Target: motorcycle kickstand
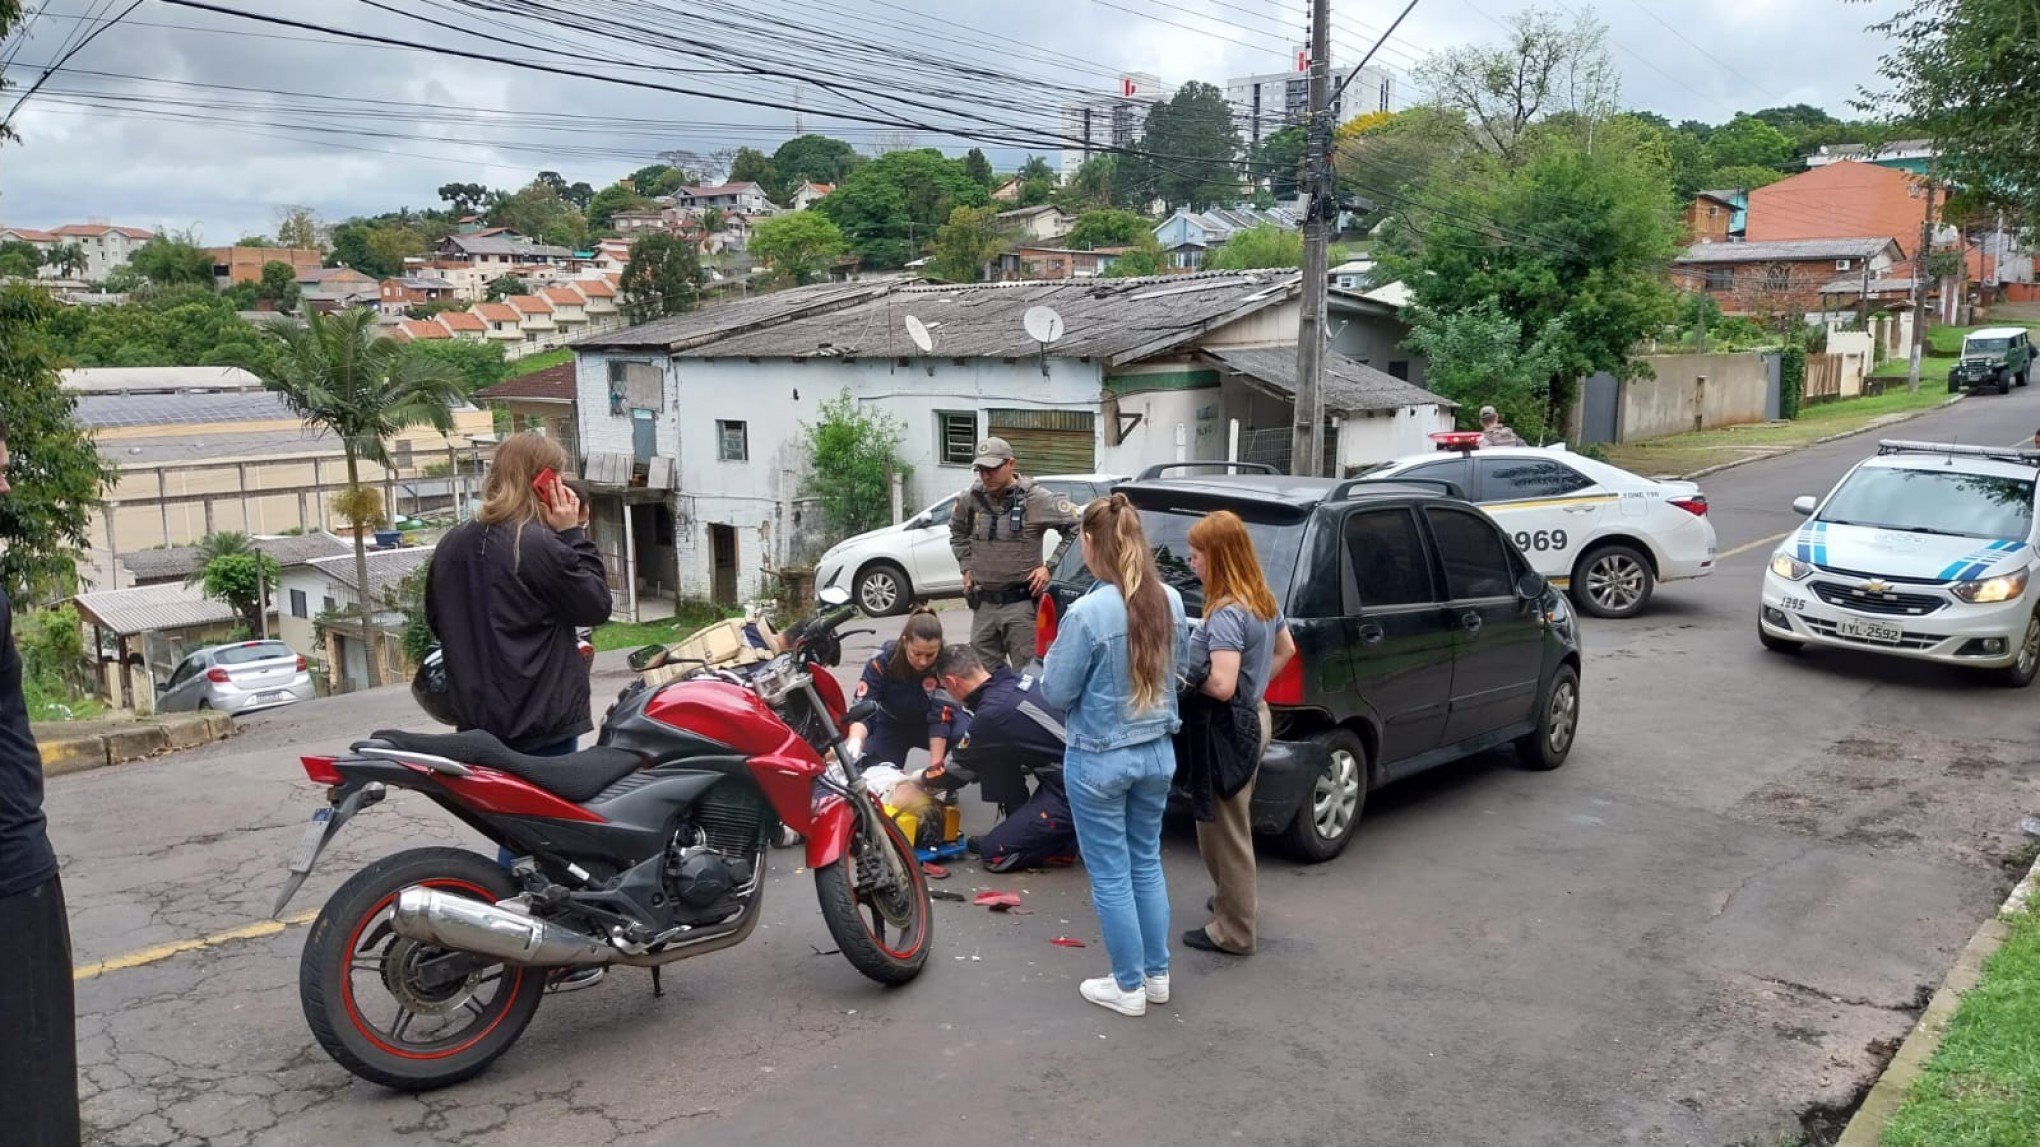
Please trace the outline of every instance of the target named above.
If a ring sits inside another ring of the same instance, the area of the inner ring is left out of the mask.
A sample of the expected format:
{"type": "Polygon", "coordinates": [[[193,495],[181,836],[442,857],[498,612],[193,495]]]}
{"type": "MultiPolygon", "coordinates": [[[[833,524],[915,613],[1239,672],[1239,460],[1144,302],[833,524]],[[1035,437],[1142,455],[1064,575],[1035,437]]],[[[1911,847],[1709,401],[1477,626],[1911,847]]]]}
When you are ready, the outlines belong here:
{"type": "Polygon", "coordinates": [[[662,966],[654,965],[650,968],[654,998],[662,998],[664,993],[661,980],[662,966]]]}

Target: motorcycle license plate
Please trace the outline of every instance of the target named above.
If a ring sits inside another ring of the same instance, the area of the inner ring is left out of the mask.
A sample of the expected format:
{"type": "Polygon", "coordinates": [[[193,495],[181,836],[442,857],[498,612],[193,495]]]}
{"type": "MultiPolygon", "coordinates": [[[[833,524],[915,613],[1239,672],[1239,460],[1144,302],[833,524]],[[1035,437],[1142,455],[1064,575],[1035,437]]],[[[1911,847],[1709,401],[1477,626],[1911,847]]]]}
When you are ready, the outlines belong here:
{"type": "Polygon", "coordinates": [[[1836,632],[1841,637],[1881,644],[1896,645],[1903,640],[1903,630],[1899,627],[1873,621],[1851,618],[1841,618],[1836,623],[1836,632]]]}
{"type": "Polygon", "coordinates": [[[330,806],[317,809],[312,815],[311,821],[299,842],[290,854],[287,864],[288,871],[301,875],[308,874],[312,869],[326,834],[327,827],[334,815],[334,809],[330,806]]]}

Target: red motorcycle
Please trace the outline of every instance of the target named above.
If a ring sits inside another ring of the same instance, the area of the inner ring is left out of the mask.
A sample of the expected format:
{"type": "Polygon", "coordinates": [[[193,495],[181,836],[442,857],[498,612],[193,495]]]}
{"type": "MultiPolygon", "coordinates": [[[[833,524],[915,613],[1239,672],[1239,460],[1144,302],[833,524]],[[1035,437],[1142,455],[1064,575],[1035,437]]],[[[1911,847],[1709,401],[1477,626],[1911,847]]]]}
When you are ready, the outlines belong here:
{"type": "Polygon", "coordinates": [[[509,868],[474,852],[450,848],[411,849],[377,861],[344,883],[322,909],[308,936],[300,971],[301,1004],[320,1046],[350,1072],[390,1088],[423,1091],[478,1074],[520,1037],[561,969],[610,964],[651,968],[656,994],[663,965],[741,944],[760,922],[768,845],[783,825],[803,836],[824,919],[841,952],[861,973],[885,985],[904,984],[919,975],[930,949],[932,924],[927,883],[909,843],[867,790],[859,766],[843,749],[843,728],[872,714],[867,702],[849,709],[827,668],[841,659],[837,627],[855,613],[842,591],[824,591],[824,612],[782,635],[776,657],[741,669],[706,671],[656,687],[640,681],[625,689],[601,726],[597,746],[566,757],[528,757],[479,732],[433,735],[380,731],[343,757],[304,757],[307,775],[330,790],[290,863],[291,875],[274,911],[279,914],[344,823],[396,787],[420,792],[517,858],[509,868]]]}

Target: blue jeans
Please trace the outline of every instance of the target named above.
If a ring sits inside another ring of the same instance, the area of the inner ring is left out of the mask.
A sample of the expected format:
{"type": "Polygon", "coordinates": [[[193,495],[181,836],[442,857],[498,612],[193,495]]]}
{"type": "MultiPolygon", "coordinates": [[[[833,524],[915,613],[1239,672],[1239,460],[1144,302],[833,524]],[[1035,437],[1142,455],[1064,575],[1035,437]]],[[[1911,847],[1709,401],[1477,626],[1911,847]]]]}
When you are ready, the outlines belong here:
{"type": "Polygon", "coordinates": [[[1167,736],[1098,754],[1071,747],[1065,757],[1065,784],[1082,857],[1091,882],[1093,899],[1116,982],[1124,991],[1142,988],[1143,975],[1156,976],[1169,972],[1168,935],[1172,920],[1160,853],[1163,815],[1175,768],[1172,740],[1167,736]]]}
{"type": "MultiPolygon", "coordinates": [[[[545,757],[559,757],[571,755],[578,751],[578,736],[551,745],[529,750],[525,755],[545,757]]],[[[512,867],[515,857],[508,849],[499,847],[499,865],[507,870],[512,867]]]]}

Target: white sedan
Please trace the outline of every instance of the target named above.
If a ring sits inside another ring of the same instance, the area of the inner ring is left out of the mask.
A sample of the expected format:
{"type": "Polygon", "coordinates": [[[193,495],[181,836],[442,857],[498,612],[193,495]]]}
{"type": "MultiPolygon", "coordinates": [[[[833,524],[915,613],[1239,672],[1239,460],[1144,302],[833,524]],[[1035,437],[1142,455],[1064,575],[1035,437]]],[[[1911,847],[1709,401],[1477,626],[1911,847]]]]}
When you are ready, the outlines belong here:
{"type": "MultiPolygon", "coordinates": [[[[1451,482],[1506,530],[1538,573],[1569,591],[1584,613],[1611,618],[1631,617],[1645,608],[1658,583],[1711,574],[1716,558],[1716,534],[1707,516],[1707,501],[1693,482],[1650,480],[1556,446],[1541,447],[1496,447],[1431,453],[1390,461],[1363,473],[1370,480],[1417,479],[1451,482]]],[[[1453,435],[1454,444],[1462,447],[1478,436],[1453,435]]]]}
{"type": "MultiPolygon", "coordinates": [[[[816,590],[842,585],[865,614],[876,617],[904,613],[915,600],[962,595],[962,575],[950,548],[949,523],[959,492],[896,524],[854,536],[831,547],[817,563],[816,590]]],[[[1080,505],[1109,492],[1113,484],[1124,479],[1109,475],[1050,475],[1034,481],[1080,505]]],[[[1052,531],[1044,538],[1044,561],[1060,543],[1060,534],[1052,531]]]]}

